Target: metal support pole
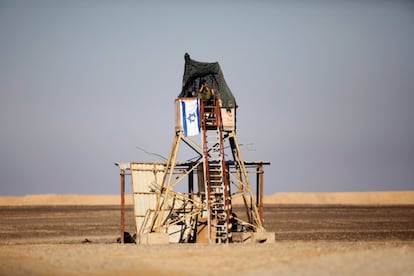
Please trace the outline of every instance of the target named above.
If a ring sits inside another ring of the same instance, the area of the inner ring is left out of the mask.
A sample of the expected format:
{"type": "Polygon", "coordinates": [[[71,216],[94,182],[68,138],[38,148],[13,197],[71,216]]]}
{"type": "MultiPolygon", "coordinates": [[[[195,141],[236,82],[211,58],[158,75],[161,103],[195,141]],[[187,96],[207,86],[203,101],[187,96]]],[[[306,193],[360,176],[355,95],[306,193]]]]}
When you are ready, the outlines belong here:
{"type": "Polygon", "coordinates": [[[263,166],[264,165],[260,164],[257,169],[257,202],[260,220],[261,220],[262,224],[264,223],[264,214],[263,201],[263,197],[264,175],[263,177],[264,173],[263,166]]]}
{"type": "Polygon", "coordinates": [[[194,199],[194,172],[192,169],[188,176],[188,191],[190,195],[189,194],[190,198],[190,199],[194,199]]]}
{"type": "Polygon", "coordinates": [[[121,237],[121,244],[124,244],[124,240],[125,224],[125,170],[121,169],[120,173],[121,181],[121,228],[120,230],[121,234],[120,239],[121,237]]]}
{"type": "MultiPolygon", "coordinates": [[[[260,198],[260,187],[259,185],[260,181],[259,174],[260,176],[259,165],[256,169],[256,206],[259,208],[260,198]]],[[[259,210],[259,214],[260,214],[260,210],[259,210]]]]}

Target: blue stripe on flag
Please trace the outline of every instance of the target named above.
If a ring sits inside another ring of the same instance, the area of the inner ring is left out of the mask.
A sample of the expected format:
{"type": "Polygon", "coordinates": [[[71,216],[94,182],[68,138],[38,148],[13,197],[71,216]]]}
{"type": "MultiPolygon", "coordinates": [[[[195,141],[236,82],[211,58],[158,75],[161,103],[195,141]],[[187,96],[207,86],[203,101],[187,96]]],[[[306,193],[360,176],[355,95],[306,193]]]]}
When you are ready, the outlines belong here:
{"type": "Polygon", "coordinates": [[[187,136],[187,128],[186,111],[186,106],[184,101],[181,101],[182,117],[182,121],[184,133],[184,136],[187,136]]]}
{"type": "Polygon", "coordinates": [[[199,103],[199,99],[197,99],[196,109],[197,119],[197,125],[198,133],[200,133],[200,116],[199,103]]]}

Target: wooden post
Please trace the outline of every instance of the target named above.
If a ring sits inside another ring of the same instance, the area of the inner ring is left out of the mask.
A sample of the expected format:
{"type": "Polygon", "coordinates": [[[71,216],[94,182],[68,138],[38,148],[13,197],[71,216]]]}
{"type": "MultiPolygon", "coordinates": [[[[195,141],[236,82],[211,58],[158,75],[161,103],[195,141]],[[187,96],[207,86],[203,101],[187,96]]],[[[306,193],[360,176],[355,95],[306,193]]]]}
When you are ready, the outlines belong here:
{"type": "Polygon", "coordinates": [[[124,244],[124,240],[125,224],[125,170],[121,169],[120,173],[121,181],[121,228],[120,230],[121,234],[120,239],[121,237],[121,244],[124,244]]]}

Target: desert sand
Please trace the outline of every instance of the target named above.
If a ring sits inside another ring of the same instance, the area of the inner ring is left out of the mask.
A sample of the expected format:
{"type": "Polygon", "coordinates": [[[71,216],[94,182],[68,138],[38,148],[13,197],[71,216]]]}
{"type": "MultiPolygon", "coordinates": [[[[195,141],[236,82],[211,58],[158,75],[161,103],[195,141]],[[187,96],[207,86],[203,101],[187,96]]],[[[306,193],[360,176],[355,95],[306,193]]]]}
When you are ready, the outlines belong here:
{"type": "Polygon", "coordinates": [[[159,245],[147,246],[107,244],[86,244],[82,245],[64,244],[53,244],[4,246],[0,247],[0,258],[1,262],[0,271],[1,275],[113,275],[117,274],[130,275],[413,275],[414,271],[414,246],[412,242],[404,244],[400,243],[367,243],[329,242],[320,241],[316,242],[280,242],[276,245],[226,245],[218,246],[196,245],[159,245]]]}
{"type": "MultiPolygon", "coordinates": [[[[385,192],[360,192],[316,193],[309,192],[303,193],[278,193],[271,195],[264,196],[264,204],[308,204],[351,205],[414,205],[414,191],[387,191],[385,192]]],[[[27,206],[50,205],[115,205],[120,204],[120,195],[68,195],[46,194],[40,194],[38,195],[12,196],[0,196],[0,206],[27,206]]],[[[132,204],[133,199],[131,195],[125,194],[125,204],[132,204]]],[[[241,198],[235,198],[232,204],[239,204],[242,202],[241,198]]]]}
{"type": "MultiPolygon", "coordinates": [[[[116,239],[119,234],[119,196],[63,195],[30,195],[22,197],[0,197],[1,212],[0,231],[0,275],[111,275],[115,274],[134,275],[277,275],[414,275],[414,215],[413,192],[392,192],[388,194],[383,192],[364,194],[316,194],[312,193],[298,194],[278,194],[265,197],[265,226],[276,233],[276,244],[238,244],[216,245],[186,244],[155,245],[117,244],[116,239]]],[[[127,195],[127,231],[133,231],[133,224],[131,200],[127,195]]]]}

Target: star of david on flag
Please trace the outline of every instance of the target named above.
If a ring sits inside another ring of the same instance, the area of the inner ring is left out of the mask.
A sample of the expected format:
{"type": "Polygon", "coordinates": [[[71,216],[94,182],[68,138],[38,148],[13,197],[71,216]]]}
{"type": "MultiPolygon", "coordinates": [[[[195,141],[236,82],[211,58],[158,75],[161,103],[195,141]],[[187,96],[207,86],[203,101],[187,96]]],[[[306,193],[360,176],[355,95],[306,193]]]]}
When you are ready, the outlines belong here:
{"type": "Polygon", "coordinates": [[[195,99],[190,99],[180,100],[181,112],[181,122],[183,127],[184,135],[187,136],[194,136],[199,134],[200,132],[199,106],[199,99],[197,98],[193,98],[195,99]]]}

